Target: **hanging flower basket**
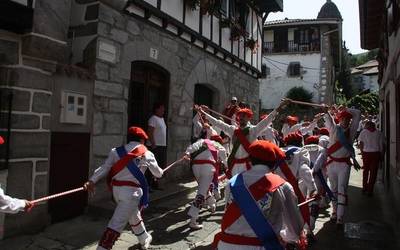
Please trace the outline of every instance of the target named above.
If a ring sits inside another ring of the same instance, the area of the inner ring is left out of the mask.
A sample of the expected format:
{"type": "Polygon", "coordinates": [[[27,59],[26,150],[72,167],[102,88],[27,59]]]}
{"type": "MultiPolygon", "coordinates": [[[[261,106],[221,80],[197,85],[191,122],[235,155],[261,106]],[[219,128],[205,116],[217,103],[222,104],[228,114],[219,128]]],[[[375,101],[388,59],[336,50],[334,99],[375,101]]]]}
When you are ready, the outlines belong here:
{"type": "Polygon", "coordinates": [[[228,18],[222,18],[220,21],[220,27],[223,28],[230,28],[233,24],[232,20],[228,18]]]}
{"type": "Polygon", "coordinates": [[[257,51],[258,47],[258,40],[255,40],[251,38],[252,39],[247,39],[245,42],[245,47],[249,48],[254,54],[257,51]]]}
{"type": "Polygon", "coordinates": [[[231,40],[236,41],[240,40],[241,37],[245,38],[249,35],[248,34],[245,29],[244,29],[239,25],[236,22],[231,28],[231,40]]]}
{"type": "Polygon", "coordinates": [[[203,15],[207,14],[212,15],[215,13],[219,13],[218,12],[221,6],[221,4],[220,0],[200,0],[200,13],[203,15]]]}
{"type": "Polygon", "coordinates": [[[200,7],[201,1],[199,0],[184,0],[186,5],[189,9],[193,11],[198,9],[200,7]]]}

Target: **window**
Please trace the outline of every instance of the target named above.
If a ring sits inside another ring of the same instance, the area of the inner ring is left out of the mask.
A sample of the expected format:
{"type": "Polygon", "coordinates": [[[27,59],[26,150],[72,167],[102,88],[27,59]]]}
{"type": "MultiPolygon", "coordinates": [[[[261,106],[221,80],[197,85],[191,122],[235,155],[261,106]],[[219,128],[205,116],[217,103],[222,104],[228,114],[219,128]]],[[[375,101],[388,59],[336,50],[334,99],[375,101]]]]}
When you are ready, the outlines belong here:
{"type": "Polygon", "coordinates": [[[301,69],[300,62],[290,62],[288,67],[288,71],[287,72],[289,77],[297,77],[301,75],[301,69]]]}

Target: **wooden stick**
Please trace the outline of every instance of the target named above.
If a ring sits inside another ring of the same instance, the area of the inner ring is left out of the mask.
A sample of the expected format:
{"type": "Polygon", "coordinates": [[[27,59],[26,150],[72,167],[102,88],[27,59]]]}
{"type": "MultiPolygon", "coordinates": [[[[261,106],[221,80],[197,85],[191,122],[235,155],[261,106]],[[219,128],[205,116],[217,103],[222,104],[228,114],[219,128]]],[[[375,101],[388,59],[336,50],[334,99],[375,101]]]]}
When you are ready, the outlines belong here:
{"type": "Polygon", "coordinates": [[[222,117],[229,120],[233,121],[235,120],[218,112],[208,108],[207,110],[210,111],[210,112],[222,117]]]}
{"type": "Polygon", "coordinates": [[[312,198],[311,198],[297,205],[299,207],[300,207],[309,203],[317,199],[316,197],[312,198]]]}
{"type": "Polygon", "coordinates": [[[182,158],[172,163],[166,167],[163,171],[164,173],[174,166],[175,165],[183,160],[185,158],[182,158]]]}
{"type": "Polygon", "coordinates": [[[292,103],[303,105],[317,107],[323,108],[326,107],[324,104],[319,104],[306,102],[293,100],[289,99],[286,100],[288,100],[292,103]]]}
{"type": "Polygon", "coordinates": [[[81,188],[78,188],[67,191],[52,195],[44,197],[37,199],[31,201],[31,203],[37,203],[41,202],[46,201],[60,197],[74,193],[82,191],[86,190],[85,189],[84,187],[79,187],[81,188]]]}

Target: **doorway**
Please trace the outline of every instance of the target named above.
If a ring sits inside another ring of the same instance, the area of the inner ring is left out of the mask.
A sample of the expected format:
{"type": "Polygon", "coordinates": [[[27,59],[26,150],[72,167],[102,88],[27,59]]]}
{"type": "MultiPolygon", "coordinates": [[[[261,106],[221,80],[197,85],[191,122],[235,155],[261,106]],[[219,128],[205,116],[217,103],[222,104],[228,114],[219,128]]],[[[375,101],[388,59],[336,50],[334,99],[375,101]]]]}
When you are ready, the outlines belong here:
{"type": "Polygon", "coordinates": [[[208,87],[204,84],[195,84],[194,96],[194,100],[195,104],[202,105],[206,105],[210,108],[213,109],[213,107],[214,91],[210,88],[208,87]]]}
{"type": "MultiPolygon", "coordinates": [[[[133,126],[138,126],[146,130],[147,130],[147,123],[152,114],[153,105],[156,103],[163,103],[166,109],[164,118],[167,122],[168,109],[169,83],[170,75],[166,70],[154,63],[141,61],[132,62],[131,81],[129,93],[128,110],[128,127],[133,126]]],[[[128,142],[130,139],[128,134],[128,136],[128,142]]]]}
{"type": "MultiPolygon", "coordinates": [[[[88,180],[89,164],[90,142],[90,133],[53,132],[51,136],[50,171],[49,176],[49,194],[53,194],[62,192],[83,186],[84,182],[88,180]]],[[[78,192],[64,197],[61,199],[54,199],[49,201],[49,212],[51,216],[52,223],[63,221],[83,214],[87,203],[87,192],[78,192]]]]}

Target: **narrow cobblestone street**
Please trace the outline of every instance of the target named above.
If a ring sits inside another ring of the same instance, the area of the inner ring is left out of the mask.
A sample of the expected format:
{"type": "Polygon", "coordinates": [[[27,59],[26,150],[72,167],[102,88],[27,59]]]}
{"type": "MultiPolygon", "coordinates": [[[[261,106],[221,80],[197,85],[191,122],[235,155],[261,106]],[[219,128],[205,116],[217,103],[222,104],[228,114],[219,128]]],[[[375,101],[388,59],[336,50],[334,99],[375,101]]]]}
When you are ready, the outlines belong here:
{"type": "MultiPolygon", "coordinates": [[[[335,225],[329,222],[330,209],[323,212],[318,219],[315,232],[317,240],[309,249],[314,250],[329,250],[338,249],[361,250],[372,250],[399,249],[396,240],[400,235],[400,231],[395,229],[395,215],[382,184],[379,180],[373,198],[361,195],[362,171],[352,171],[349,189],[349,203],[344,230],[337,229],[335,225]]],[[[203,230],[193,231],[187,226],[188,218],[186,214],[190,202],[194,197],[193,182],[190,189],[186,186],[187,190],[191,190],[190,195],[182,192],[155,202],[146,210],[144,216],[147,228],[153,237],[152,249],[211,249],[210,245],[215,234],[219,229],[224,205],[222,199],[218,203],[217,211],[213,214],[203,209],[201,215],[201,221],[204,226],[203,230]]],[[[108,221],[111,210],[93,212],[92,208],[88,214],[77,218],[50,226],[44,232],[37,235],[17,237],[5,240],[0,243],[0,249],[7,250],[29,249],[34,250],[63,250],[78,249],[91,250],[95,249],[98,241],[108,221]]],[[[115,245],[113,249],[140,249],[136,238],[129,230],[125,230],[115,245]]]]}

